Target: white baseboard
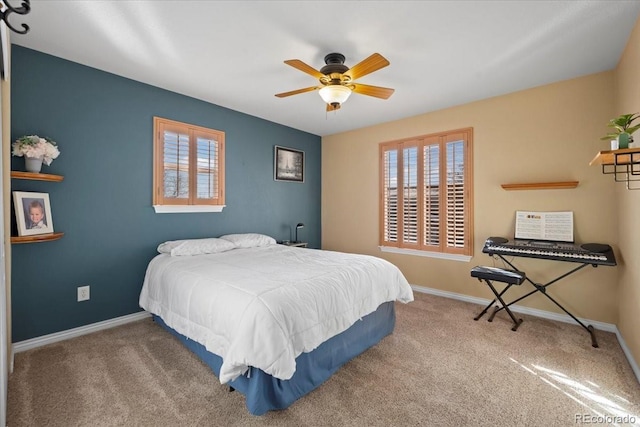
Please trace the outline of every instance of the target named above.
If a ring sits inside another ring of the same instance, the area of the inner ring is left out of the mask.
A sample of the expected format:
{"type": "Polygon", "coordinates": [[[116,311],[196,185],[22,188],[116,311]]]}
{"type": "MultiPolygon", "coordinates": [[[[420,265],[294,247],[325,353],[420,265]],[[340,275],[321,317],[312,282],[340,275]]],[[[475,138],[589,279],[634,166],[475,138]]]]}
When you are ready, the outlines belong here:
{"type": "MultiPolygon", "coordinates": [[[[640,368],[634,359],[633,356],[625,342],[616,325],[577,317],[582,322],[587,325],[593,325],[596,329],[615,333],[617,338],[630,365],[639,383],[640,381],[640,368]]],[[[462,294],[425,287],[417,285],[411,285],[413,290],[419,292],[463,301],[486,306],[491,300],[482,298],[474,297],[462,294]]],[[[522,306],[514,305],[509,307],[512,311],[537,317],[568,323],[576,323],[570,316],[522,306]]]]}
{"type": "Polygon", "coordinates": [[[616,327],[616,335],[625,355],[630,364],[635,375],[640,383],[640,368],[635,361],[631,352],[625,342],[624,339],[616,327]]]}
{"type": "MultiPolygon", "coordinates": [[[[102,330],[118,326],[132,322],[144,319],[150,316],[149,312],[144,311],[95,323],[72,329],[51,334],[19,342],[13,343],[12,350],[13,354],[61,341],[77,337],[102,330]]],[[[13,360],[11,364],[13,365],[13,360]]]]}
{"type": "MultiPolygon", "coordinates": [[[[147,311],[140,312],[88,325],[15,343],[12,346],[12,355],[10,363],[10,372],[13,372],[13,354],[61,341],[140,320],[151,316],[147,311]]],[[[615,333],[626,357],[638,381],[640,382],[640,369],[618,329],[616,325],[582,318],[578,318],[582,323],[594,325],[597,329],[615,333]]],[[[481,305],[486,305],[492,300],[439,290],[411,284],[413,290],[419,292],[463,301],[481,305]]],[[[536,309],[514,305],[510,307],[512,311],[537,317],[569,323],[576,323],[570,316],[536,309]]]]}

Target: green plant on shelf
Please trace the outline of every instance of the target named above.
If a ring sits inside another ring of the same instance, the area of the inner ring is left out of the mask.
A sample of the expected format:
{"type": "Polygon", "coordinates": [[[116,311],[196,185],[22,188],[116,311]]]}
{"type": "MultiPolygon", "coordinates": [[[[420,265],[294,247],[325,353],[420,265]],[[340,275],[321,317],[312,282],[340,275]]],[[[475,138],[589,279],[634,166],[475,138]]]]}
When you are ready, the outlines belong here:
{"type": "Polygon", "coordinates": [[[617,140],[620,148],[627,148],[629,143],[634,141],[633,140],[632,134],[640,128],[640,124],[632,125],[633,122],[640,117],[640,113],[635,113],[631,114],[623,114],[616,118],[610,120],[607,126],[613,129],[611,132],[601,138],[601,140],[617,140]]]}

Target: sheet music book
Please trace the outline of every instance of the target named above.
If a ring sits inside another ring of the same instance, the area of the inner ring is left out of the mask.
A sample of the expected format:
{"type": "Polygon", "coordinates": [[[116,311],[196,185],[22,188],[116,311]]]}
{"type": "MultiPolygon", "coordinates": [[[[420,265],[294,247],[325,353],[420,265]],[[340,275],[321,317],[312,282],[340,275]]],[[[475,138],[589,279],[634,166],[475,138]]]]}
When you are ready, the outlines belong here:
{"type": "Polygon", "coordinates": [[[516,211],[515,239],[521,239],[544,240],[553,241],[574,242],[573,227],[573,211],[563,212],[540,212],[516,211]]]}

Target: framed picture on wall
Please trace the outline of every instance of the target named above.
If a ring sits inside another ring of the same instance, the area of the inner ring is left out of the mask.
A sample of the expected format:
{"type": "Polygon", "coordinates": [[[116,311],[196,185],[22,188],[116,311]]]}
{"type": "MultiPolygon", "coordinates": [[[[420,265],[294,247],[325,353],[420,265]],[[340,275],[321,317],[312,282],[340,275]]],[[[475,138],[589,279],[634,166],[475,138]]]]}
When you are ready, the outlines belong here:
{"type": "Polygon", "coordinates": [[[277,181],[304,182],[304,152],[299,150],[279,146],[275,146],[274,169],[274,179],[277,181]]]}
{"type": "Polygon", "coordinates": [[[47,193],[26,192],[14,191],[13,196],[18,235],[24,236],[53,233],[53,225],[49,197],[47,193]]]}

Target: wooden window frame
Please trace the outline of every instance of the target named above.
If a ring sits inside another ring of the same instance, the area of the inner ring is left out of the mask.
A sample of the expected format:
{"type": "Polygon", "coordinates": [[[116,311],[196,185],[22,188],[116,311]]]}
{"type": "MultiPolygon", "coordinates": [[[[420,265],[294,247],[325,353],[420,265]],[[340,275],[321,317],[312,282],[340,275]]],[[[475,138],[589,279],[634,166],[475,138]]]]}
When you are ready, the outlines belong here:
{"type": "Polygon", "coordinates": [[[184,212],[220,212],[225,205],[225,132],[158,117],[154,117],[154,153],[153,176],[153,206],[158,213],[184,212]],[[164,184],[164,152],[165,146],[164,133],[167,130],[188,136],[189,151],[188,164],[189,193],[187,198],[177,198],[165,197],[164,184]],[[206,199],[197,198],[197,137],[215,140],[217,145],[217,164],[210,169],[216,171],[216,181],[214,185],[218,190],[217,197],[206,199]]]}
{"type": "Polygon", "coordinates": [[[424,252],[465,256],[473,256],[473,128],[460,129],[381,143],[379,145],[379,243],[382,249],[393,248],[415,253],[424,252]],[[463,224],[463,247],[447,244],[448,235],[447,226],[447,202],[456,199],[447,197],[447,144],[463,140],[463,224]],[[425,212],[424,151],[426,146],[439,146],[438,175],[439,204],[438,209],[439,226],[438,245],[425,245],[425,212]],[[404,224],[404,149],[417,147],[417,175],[416,196],[418,200],[417,205],[417,237],[415,242],[405,241],[404,224]],[[385,154],[390,151],[396,151],[396,190],[397,194],[396,209],[396,241],[386,240],[385,230],[386,220],[385,154]]]}

